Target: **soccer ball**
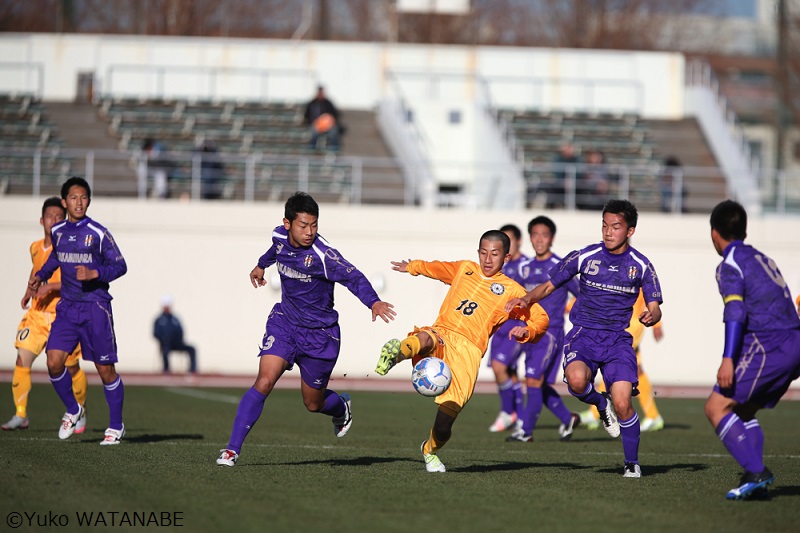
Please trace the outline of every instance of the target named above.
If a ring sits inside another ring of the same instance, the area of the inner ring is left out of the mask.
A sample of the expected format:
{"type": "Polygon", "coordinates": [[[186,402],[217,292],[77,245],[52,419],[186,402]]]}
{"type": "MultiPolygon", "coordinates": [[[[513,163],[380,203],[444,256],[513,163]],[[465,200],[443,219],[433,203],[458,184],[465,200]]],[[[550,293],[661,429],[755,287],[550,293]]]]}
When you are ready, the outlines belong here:
{"type": "Polygon", "coordinates": [[[412,382],[414,387],[419,394],[428,397],[435,397],[445,392],[450,386],[452,379],[451,371],[448,365],[441,359],[434,357],[427,357],[422,359],[414,366],[412,374],[412,382]]]}

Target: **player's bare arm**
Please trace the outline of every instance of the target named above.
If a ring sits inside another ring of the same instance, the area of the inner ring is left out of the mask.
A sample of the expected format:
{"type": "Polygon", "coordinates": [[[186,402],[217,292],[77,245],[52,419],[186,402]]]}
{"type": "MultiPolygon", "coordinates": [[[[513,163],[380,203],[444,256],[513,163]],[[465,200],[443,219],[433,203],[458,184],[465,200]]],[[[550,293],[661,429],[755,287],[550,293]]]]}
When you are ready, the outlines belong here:
{"type": "Polygon", "coordinates": [[[259,286],[263,286],[267,283],[264,277],[265,269],[257,266],[249,273],[249,278],[254,288],[258,288],[259,286]]]}
{"type": "Polygon", "coordinates": [[[391,261],[392,266],[392,270],[394,270],[400,272],[407,272],[407,265],[409,264],[410,260],[403,260],[398,262],[394,261],[391,261]]]}
{"type": "Polygon", "coordinates": [[[732,358],[723,358],[722,362],[719,368],[717,376],[717,383],[721,389],[725,389],[730,388],[733,384],[734,368],[732,358]]]}
{"type": "Polygon", "coordinates": [[[35,294],[35,292],[39,287],[41,283],[41,279],[37,276],[36,275],[32,275],[29,280],[28,283],[28,290],[29,290],[31,294],[35,294]]]}
{"type": "Polygon", "coordinates": [[[95,279],[99,277],[99,273],[97,270],[88,268],[84,265],[75,265],[76,274],[76,278],[80,281],[87,281],[95,279]]]}
{"type": "Polygon", "coordinates": [[[555,290],[555,287],[551,281],[548,281],[538,286],[521,298],[513,298],[508,301],[505,306],[505,311],[509,312],[517,306],[524,309],[531,306],[550,294],[555,290]]]}
{"type": "Polygon", "coordinates": [[[661,319],[662,315],[658,302],[651,302],[647,304],[647,309],[639,315],[639,321],[647,327],[651,327],[658,323],[661,319]]]}
{"type": "Polygon", "coordinates": [[[527,327],[521,326],[514,326],[509,332],[508,338],[517,340],[518,342],[522,342],[526,341],[529,337],[530,333],[527,327]]]}
{"type": "Polygon", "coordinates": [[[387,302],[379,301],[373,304],[371,309],[372,311],[372,321],[374,322],[379,315],[386,324],[391,320],[394,320],[396,313],[393,309],[393,304],[387,302]]]}

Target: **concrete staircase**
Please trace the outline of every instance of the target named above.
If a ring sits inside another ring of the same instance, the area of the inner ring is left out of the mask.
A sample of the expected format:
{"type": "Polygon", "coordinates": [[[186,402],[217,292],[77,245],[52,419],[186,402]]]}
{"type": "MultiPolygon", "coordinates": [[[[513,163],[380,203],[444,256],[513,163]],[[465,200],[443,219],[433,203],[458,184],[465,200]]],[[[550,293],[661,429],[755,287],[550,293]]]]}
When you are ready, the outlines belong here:
{"type": "Polygon", "coordinates": [[[674,156],[679,159],[685,172],[690,175],[686,180],[688,192],[686,203],[689,212],[709,213],[717,203],[727,198],[727,189],[725,177],[719,173],[719,166],[695,118],[686,118],[681,120],[642,120],[648,131],[648,138],[654,141],[656,148],[654,156],[662,161],[669,156],[674,156]]]}
{"type": "MultiPolygon", "coordinates": [[[[89,150],[94,151],[93,169],[95,186],[93,192],[101,195],[128,196],[134,194],[136,187],[136,171],[129,163],[128,156],[118,150],[117,141],[107,133],[107,123],[98,117],[96,108],[90,103],[77,103],[47,102],[46,111],[49,120],[56,125],[59,137],[64,143],[63,147],[66,152],[70,150],[89,150]]],[[[85,160],[75,159],[72,163],[72,173],[85,176],[87,172],[85,160]]]]}
{"type": "Polygon", "coordinates": [[[402,204],[404,199],[404,179],[400,167],[392,160],[393,156],[384,142],[377,126],[374,111],[365,111],[343,110],[341,120],[348,130],[342,140],[341,156],[356,156],[364,159],[364,167],[362,173],[362,204],[402,204]]]}

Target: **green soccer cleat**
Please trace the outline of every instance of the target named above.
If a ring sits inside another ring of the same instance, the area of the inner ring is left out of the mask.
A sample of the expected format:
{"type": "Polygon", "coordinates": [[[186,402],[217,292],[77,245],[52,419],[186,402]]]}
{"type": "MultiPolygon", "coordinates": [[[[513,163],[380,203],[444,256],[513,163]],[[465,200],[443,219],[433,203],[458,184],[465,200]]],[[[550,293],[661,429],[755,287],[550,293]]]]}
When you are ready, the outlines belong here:
{"type": "Polygon", "coordinates": [[[427,455],[424,451],[424,446],[427,441],[423,441],[420,449],[424,460],[427,472],[432,473],[445,472],[446,468],[437,455],[433,453],[427,455]]]}
{"type": "Polygon", "coordinates": [[[375,372],[380,375],[386,375],[389,371],[397,362],[397,357],[400,352],[400,341],[397,339],[393,339],[386,342],[382,348],[378,363],[376,367],[375,372]]]}

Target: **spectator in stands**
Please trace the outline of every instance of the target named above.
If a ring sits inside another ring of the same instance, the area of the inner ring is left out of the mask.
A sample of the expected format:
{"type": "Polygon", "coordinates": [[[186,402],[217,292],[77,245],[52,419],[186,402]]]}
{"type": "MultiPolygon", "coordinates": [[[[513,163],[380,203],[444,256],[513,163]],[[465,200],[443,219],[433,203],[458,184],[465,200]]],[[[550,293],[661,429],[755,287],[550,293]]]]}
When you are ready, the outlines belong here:
{"type": "Polygon", "coordinates": [[[170,193],[169,188],[169,181],[172,168],[172,163],[163,154],[165,150],[162,144],[150,138],[148,138],[143,141],[142,150],[146,158],[147,166],[148,190],[150,196],[164,199],[169,198],[170,193]]]}
{"type": "Polygon", "coordinates": [[[318,86],[316,95],[306,106],[304,117],[305,124],[309,127],[310,133],[310,149],[317,149],[320,138],[325,138],[325,148],[331,151],[338,151],[340,147],[340,138],[343,133],[343,129],[340,123],[339,113],[336,107],[326,96],[325,91],[323,86],[318,86]]]}
{"type": "Polygon", "coordinates": [[[576,182],[581,178],[577,171],[581,162],[580,158],[577,154],[574,146],[570,142],[565,142],[560,148],[553,161],[553,168],[552,179],[543,183],[541,190],[547,193],[546,207],[550,208],[555,207],[564,207],[565,203],[565,188],[567,185],[567,179],[574,175],[576,182]]]}
{"type": "Polygon", "coordinates": [[[605,204],[610,198],[611,181],[604,155],[601,151],[595,150],[587,153],[585,165],[583,165],[581,174],[577,182],[576,193],[576,205],[578,209],[593,210],[601,210],[605,204]]]}
{"type": "Polygon", "coordinates": [[[200,168],[201,170],[201,195],[203,199],[222,199],[225,186],[224,166],[214,145],[206,143],[199,150],[201,158],[200,168]]]}
{"type": "Polygon", "coordinates": [[[171,310],[172,302],[172,297],[168,295],[164,295],[161,300],[162,308],[162,314],[158,316],[154,323],[153,335],[159,342],[163,363],[163,373],[170,373],[169,354],[173,351],[185,351],[189,357],[190,367],[190,372],[194,374],[197,370],[196,351],[195,347],[187,344],[184,342],[182,325],[178,318],[172,314],[171,310]]]}
{"type": "Polygon", "coordinates": [[[680,162],[678,158],[674,156],[669,156],[664,161],[659,180],[659,186],[661,194],[661,208],[662,212],[687,212],[687,199],[688,193],[680,162]],[[676,187],[680,189],[680,207],[672,206],[675,198],[676,187]]]}

